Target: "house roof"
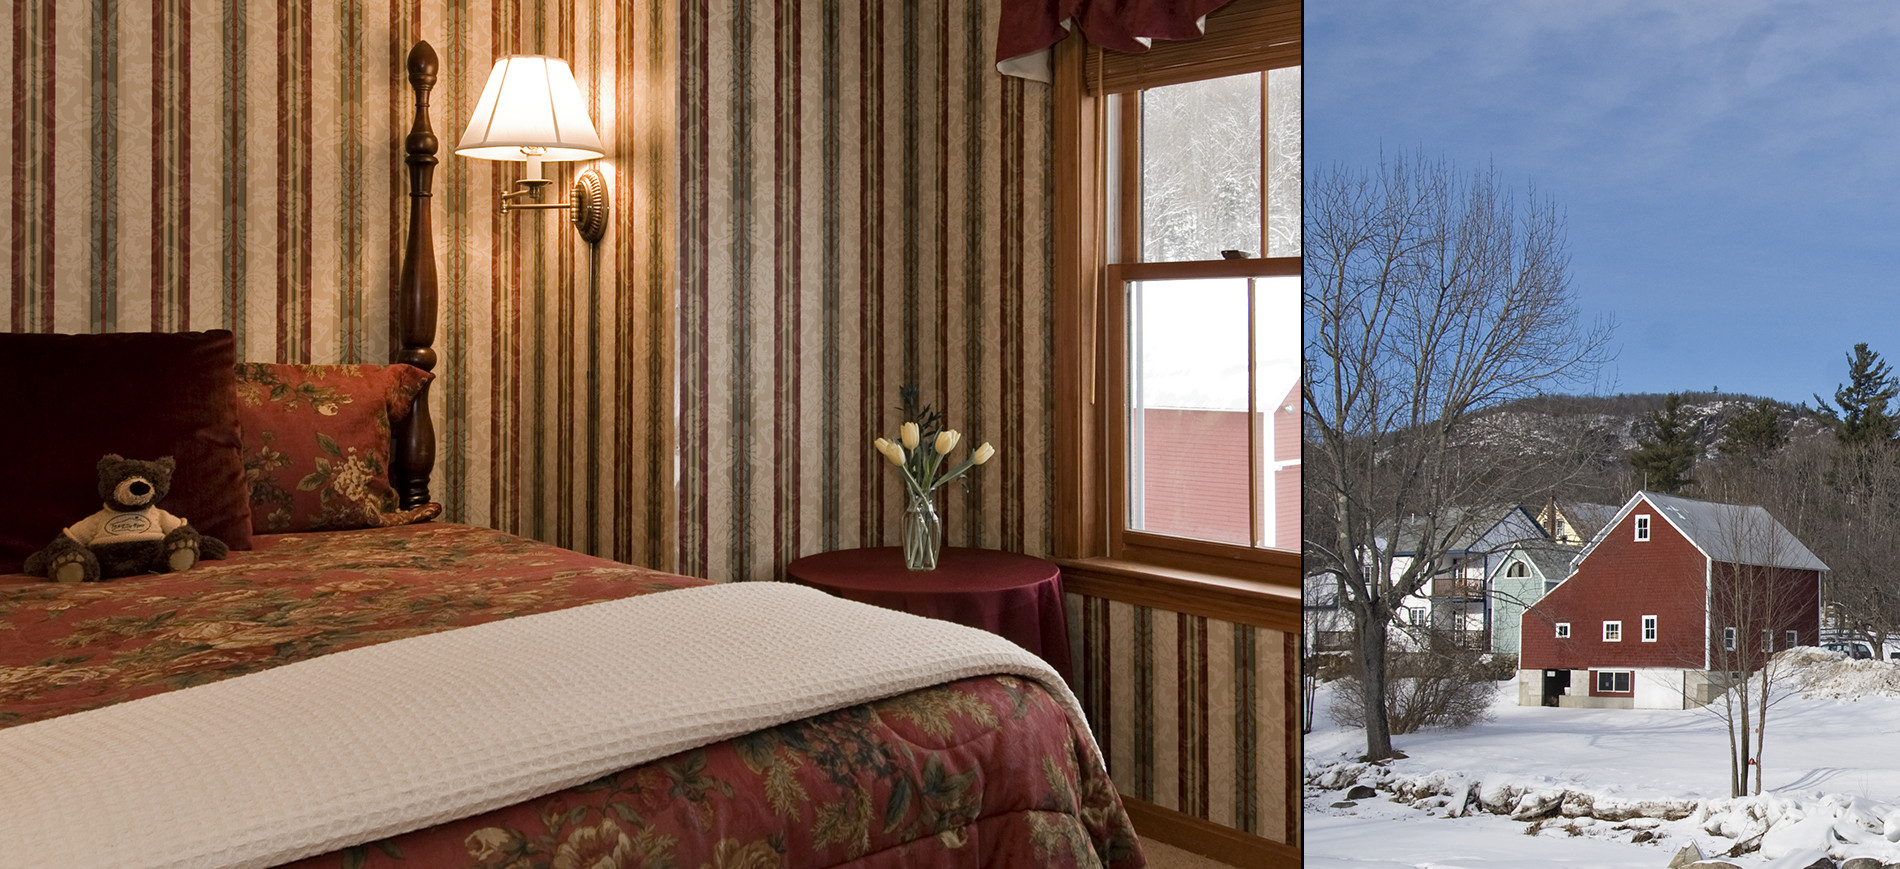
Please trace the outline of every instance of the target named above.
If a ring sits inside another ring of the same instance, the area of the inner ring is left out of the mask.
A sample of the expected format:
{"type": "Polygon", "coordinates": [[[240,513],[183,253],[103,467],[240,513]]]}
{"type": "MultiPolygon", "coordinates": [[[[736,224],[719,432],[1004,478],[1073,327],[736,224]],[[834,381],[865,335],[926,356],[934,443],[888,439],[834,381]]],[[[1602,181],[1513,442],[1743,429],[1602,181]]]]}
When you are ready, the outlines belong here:
{"type": "Polygon", "coordinates": [[[1581,544],[1569,545],[1552,542],[1533,542],[1518,547],[1518,551],[1524,555],[1546,579],[1563,579],[1571,573],[1574,560],[1584,549],[1581,544]]]}
{"type": "Polygon", "coordinates": [[[1594,538],[1579,558],[1586,557],[1635,508],[1646,501],[1667,521],[1713,561],[1728,563],[1825,571],[1830,569],[1763,507],[1704,501],[1644,491],[1638,492],[1594,538]]]}
{"type": "Polygon", "coordinates": [[[1564,501],[1557,503],[1557,509],[1568,523],[1586,540],[1594,537],[1605,527],[1613,522],[1619,514],[1619,505],[1564,501]]]}
{"type": "MultiPolygon", "coordinates": [[[[1459,532],[1446,548],[1447,552],[1462,552],[1471,550],[1488,534],[1516,514],[1520,514],[1529,527],[1542,530],[1534,515],[1520,505],[1502,504],[1471,508],[1453,507],[1442,510],[1438,516],[1437,529],[1456,528],[1459,532]]],[[[1426,517],[1412,516],[1399,523],[1397,535],[1391,533],[1393,526],[1391,522],[1382,523],[1375,533],[1381,539],[1391,539],[1396,536],[1396,552],[1404,556],[1419,550],[1419,539],[1425,533],[1426,517]]]]}

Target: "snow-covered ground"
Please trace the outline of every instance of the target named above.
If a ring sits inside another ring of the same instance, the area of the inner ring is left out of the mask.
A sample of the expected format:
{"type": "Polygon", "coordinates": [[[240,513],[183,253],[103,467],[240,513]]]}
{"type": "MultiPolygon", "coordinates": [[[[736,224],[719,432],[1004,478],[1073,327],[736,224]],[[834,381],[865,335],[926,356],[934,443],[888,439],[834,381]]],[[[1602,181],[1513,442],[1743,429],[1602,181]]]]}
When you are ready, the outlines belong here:
{"type": "Polygon", "coordinates": [[[1763,795],[1729,800],[1727,726],[1707,711],[1600,710],[1518,707],[1514,682],[1500,683],[1491,719],[1464,730],[1422,732],[1393,738],[1396,748],[1409,756],[1378,767],[1355,762],[1364,751],[1363,732],[1330,721],[1328,688],[1321,686],[1314,732],[1305,738],[1305,866],[1350,869],[1557,866],[1586,868],[1663,867],[1688,842],[1713,857],[1754,838],[1759,847],[1730,861],[1743,866],[1803,869],[1824,853],[1839,861],[1860,855],[1900,863],[1900,663],[1849,660],[1835,653],[1808,651],[1801,674],[1807,691],[1784,698],[1769,712],[1763,795]],[[1377,796],[1348,802],[1344,791],[1356,783],[1374,786],[1377,796]]]}

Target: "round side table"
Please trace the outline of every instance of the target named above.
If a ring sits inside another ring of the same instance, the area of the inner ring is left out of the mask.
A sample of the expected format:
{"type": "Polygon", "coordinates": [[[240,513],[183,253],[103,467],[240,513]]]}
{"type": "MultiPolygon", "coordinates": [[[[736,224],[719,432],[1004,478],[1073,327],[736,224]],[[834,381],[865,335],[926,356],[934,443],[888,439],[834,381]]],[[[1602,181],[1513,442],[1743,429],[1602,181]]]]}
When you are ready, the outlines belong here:
{"type": "Polygon", "coordinates": [[[844,598],[988,630],[1012,641],[1047,661],[1066,681],[1070,678],[1071,660],[1060,573],[1055,564],[1032,556],[991,550],[945,547],[935,571],[907,571],[898,546],[843,550],[801,557],[787,567],[789,579],[844,598]]]}

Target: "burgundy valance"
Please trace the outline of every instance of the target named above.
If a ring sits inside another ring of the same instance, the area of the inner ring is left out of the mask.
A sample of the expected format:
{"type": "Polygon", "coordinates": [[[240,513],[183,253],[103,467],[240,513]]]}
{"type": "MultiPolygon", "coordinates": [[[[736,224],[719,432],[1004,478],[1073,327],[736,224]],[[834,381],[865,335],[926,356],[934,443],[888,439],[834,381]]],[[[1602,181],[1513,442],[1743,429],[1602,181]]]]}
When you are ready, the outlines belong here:
{"type": "Polygon", "coordinates": [[[1195,39],[1202,35],[1202,22],[1207,14],[1227,4],[1231,0],[1012,0],[1003,5],[997,41],[997,66],[1003,73],[1046,81],[1051,80],[1047,51],[1064,38],[1070,29],[1079,29],[1090,43],[1108,50],[1134,53],[1145,51],[1154,39],[1175,40],[1195,39]]]}

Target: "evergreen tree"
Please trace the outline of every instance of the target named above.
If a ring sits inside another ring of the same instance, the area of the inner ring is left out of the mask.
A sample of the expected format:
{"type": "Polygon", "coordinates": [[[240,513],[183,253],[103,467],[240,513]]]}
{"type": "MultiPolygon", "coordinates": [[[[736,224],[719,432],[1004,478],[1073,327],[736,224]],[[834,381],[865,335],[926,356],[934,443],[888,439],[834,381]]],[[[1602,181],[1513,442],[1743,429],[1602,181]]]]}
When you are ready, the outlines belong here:
{"type": "Polygon", "coordinates": [[[1648,414],[1639,424],[1638,446],[1629,455],[1630,464],[1642,476],[1644,489],[1667,494],[1681,493],[1691,481],[1689,475],[1699,450],[1694,439],[1694,424],[1682,407],[1680,393],[1668,394],[1663,410],[1648,414]]]}
{"type": "Polygon", "coordinates": [[[1719,449],[1725,456],[1751,462],[1757,462],[1781,449],[1788,441],[1787,433],[1780,426],[1781,407],[1770,399],[1760,399],[1751,406],[1728,419],[1724,426],[1719,449]]]}
{"type": "Polygon", "coordinates": [[[1889,412],[1888,402],[1900,394],[1900,380],[1896,380],[1889,366],[1865,343],[1858,343],[1849,357],[1849,382],[1837,388],[1833,407],[1817,394],[1815,398],[1820,410],[1830,421],[1838,441],[1843,445],[1866,445],[1893,441],[1900,430],[1900,418],[1889,412]]]}

